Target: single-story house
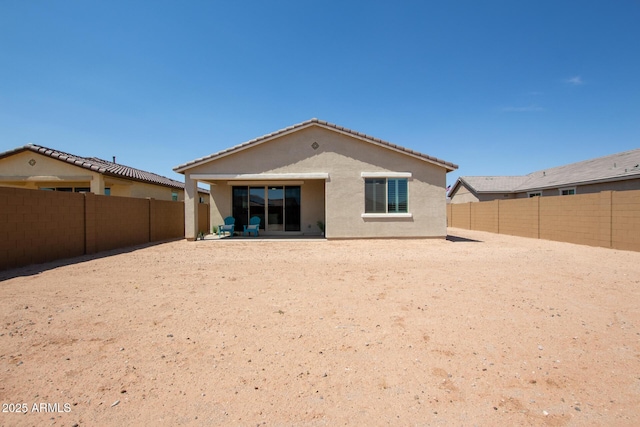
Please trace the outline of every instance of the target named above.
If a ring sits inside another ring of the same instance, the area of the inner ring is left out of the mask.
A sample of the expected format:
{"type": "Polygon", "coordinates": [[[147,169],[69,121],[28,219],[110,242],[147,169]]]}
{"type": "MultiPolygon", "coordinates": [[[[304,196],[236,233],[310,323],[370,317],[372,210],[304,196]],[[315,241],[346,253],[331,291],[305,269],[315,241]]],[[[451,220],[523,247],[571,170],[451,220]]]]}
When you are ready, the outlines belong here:
{"type": "MultiPolygon", "coordinates": [[[[32,144],[28,144],[0,154],[0,186],[40,190],[71,192],[92,192],[93,194],[180,201],[184,200],[184,183],[162,176],[117,163],[96,158],[87,158],[32,144]]],[[[199,188],[198,201],[208,203],[208,191],[199,188]]]]}
{"type": "Polygon", "coordinates": [[[461,203],[533,197],[538,196],[551,196],[596,193],[603,191],[613,191],[636,190],[640,189],[640,148],[620,153],[538,171],[522,176],[463,176],[458,179],[449,192],[450,203],[461,203]]]}
{"type": "Polygon", "coordinates": [[[211,225],[222,224],[225,217],[234,216],[236,230],[241,232],[252,216],[260,217],[261,234],[297,235],[325,233],[326,238],[416,237],[446,237],[446,207],[445,196],[446,174],[458,168],[455,164],[390,143],[340,126],[316,119],[312,119],[178,166],[174,170],[185,175],[185,231],[187,240],[197,237],[197,215],[195,191],[199,182],[209,184],[211,197],[211,225]]]}

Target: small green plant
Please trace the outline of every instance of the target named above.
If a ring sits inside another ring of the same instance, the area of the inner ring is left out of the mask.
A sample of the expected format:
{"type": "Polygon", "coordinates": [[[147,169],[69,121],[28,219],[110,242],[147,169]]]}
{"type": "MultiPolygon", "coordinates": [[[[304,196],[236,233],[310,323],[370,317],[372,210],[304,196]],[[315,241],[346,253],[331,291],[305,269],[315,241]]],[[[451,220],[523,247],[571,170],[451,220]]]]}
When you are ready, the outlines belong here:
{"type": "Polygon", "coordinates": [[[324,233],[325,229],[325,225],[322,221],[318,220],[317,223],[317,225],[321,232],[324,233]]]}
{"type": "Polygon", "coordinates": [[[201,231],[198,234],[198,239],[200,240],[204,240],[205,233],[201,231]]]}
{"type": "Polygon", "coordinates": [[[217,226],[213,226],[212,228],[212,232],[213,234],[217,234],[218,230],[218,227],[217,226]]]}

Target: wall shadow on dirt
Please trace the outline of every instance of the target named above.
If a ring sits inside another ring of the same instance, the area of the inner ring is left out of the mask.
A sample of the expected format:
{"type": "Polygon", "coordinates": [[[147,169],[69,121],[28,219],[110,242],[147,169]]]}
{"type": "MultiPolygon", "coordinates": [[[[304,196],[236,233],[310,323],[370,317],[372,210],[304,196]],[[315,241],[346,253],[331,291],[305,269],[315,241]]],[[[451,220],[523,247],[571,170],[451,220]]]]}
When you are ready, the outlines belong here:
{"type": "Polygon", "coordinates": [[[482,241],[471,239],[453,235],[447,235],[446,238],[447,241],[454,242],[478,243],[479,242],[481,243],[482,241]]]}
{"type": "Polygon", "coordinates": [[[76,257],[57,260],[39,264],[33,264],[12,269],[0,270],[0,282],[18,277],[23,277],[36,275],[46,271],[69,265],[77,264],[93,260],[131,252],[141,249],[178,240],[181,239],[172,239],[168,240],[154,242],[128,247],[110,250],[88,255],[84,255],[76,257]]]}

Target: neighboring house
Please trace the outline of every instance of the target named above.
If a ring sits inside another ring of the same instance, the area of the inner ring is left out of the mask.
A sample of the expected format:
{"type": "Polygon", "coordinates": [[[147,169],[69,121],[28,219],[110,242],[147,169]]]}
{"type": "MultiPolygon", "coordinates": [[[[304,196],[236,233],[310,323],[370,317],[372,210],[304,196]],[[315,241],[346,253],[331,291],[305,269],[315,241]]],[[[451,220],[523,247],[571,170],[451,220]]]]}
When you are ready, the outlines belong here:
{"type": "Polygon", "coordinates": [[[610,190],[619,191],[640,189],[640,148],[620,153],[534,172],[523,176],[464,176],[459,178],[448,193],[452,203],[460,203],[533,197],[538,196],[552,196],[594,193],[610,190]]]}
{"type": "MultiPolygon", "coordinates": [[[[96,158],[87,158],[66,153],[37,145],[29,144],[0,154],[0,186],[68,192],[91,192],[96,194],[140,198],[153,198],[159,200],[171,200],[180,201],[184,200],[184,184],[179,181],[116,163],[96,158]]],[[[208,191],[200,189],[198,199],[202,202],[208,203],[208,191]]]]}
{"type": "Polygon", "coordinates": [[[234,216],[237,232],[255,215],[261,218],[261,234],[299,235],[321,233],[318,223],[324,224],[326,238],[417,237],[446,237],[446,209],[445,196],[446,174],[456,169],[457,165],[342,127],[316,119],[312,119],[179,166],[173,170],[185,175],[185,222],[186,238],[193,239],[196,235],[197,211],[194,198],[197,182],[210,184],[211,200],[211,225],[222,224],[224,217],[234,216]]]}

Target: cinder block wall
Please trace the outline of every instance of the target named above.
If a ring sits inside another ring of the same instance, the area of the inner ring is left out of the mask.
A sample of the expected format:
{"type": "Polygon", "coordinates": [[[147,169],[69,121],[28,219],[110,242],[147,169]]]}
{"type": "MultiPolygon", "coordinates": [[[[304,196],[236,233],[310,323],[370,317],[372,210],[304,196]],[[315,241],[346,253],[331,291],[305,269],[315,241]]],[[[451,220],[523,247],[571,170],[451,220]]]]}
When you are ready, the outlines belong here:
{"type": "MultiPolygon", "coordinates": [[[[523,199],[503,200],[498,201],[499,205],[499,233],[524,237],[539,238],[539,226],[538,198],[523,199]]],[[[491,202],[480,202],[483,203],[493,203],[491,202]]]]}
{"type": "Polygon", "coordinates": [[[612,209],[611,209],[612,221],[611,233],[612,247],[618,249],[640,251],[640,191],[621,191],[619,192],[613,192],[612,197],[612,209]]]}
{"type": "Polygon", "coordinates": [[[447,225],[452,227],[494,232],[525,237],[537,238],[618,249],[640,251],[640,189],[630,191],[604,191],[600,193],[568,196],[536,197],[527,199],[501,200],[449,205],[447,211],[447,225]],[[497,215],[497,231],[495,224],[497,215]]]}
{"type": "Polygon", "coordinates": [[[458,228],[471,229],[471,203],[465,203],[463,204],[449,204],[450,212],[449,218],[451,219],[450,226],[458,228]]]}
{"type": "Polygon", "coordinates": [[[97,252],[137,245],[150,242],[150,200],[125,197],[103,196],[94,196],[96,200],[95,218],[96,228],[95,235],[97,252]]]}
{"type": "Polygon", "coordinates": [[[545,239],[594,246],[610,247],[611,207],[611,191],[598,194],[590,194],[573,196],[535,197],[539,200],[540,222],[540,238],[545,239]],[[601,199],[605,199],[609,203],[601,204],[601,199]]]}
{"type": "MultiPolygon", "coordinates": [[[[151,241],[160,241],[174,238],[177,236],[184,236],[184,215],[185,211],[183,203],[178,203],[170,201],[152,200],[150,215],[152,219],[150,235],[151,241]]],[[[202,204],[205,209],[208,208],[208,205],[202,204]]],[[[208,209],[205,214],[208,215],[208,209]]]]}
{"type": "Polygon", "coordinates": [[[471,229],[476,230],[497,233],[499,232],[499,200],[480,203],[471,203],[470,209],[471,215],[470,222],[471,220],[471,229]]]}
{"type": "MultiPolygon", "coordinates": [[[[72,257],[146,243],[184,237],[184,202],[179,202],[96,195],[92,193],[72,193],[52,192],[0,187],[0,270],[72,257]]],[[[207,204],[201,204],[201,216],[207,225],[209,213],[207,204]]]]}
{"type": "Polygon", "coordinates": [[[10,188],[0,188],[0,270],[36,263],[41,263],[84,254],[85,245],[84,198],[82,194],[66,193],[58,193],[10,188]]]}

